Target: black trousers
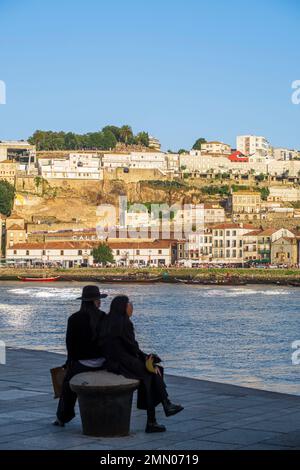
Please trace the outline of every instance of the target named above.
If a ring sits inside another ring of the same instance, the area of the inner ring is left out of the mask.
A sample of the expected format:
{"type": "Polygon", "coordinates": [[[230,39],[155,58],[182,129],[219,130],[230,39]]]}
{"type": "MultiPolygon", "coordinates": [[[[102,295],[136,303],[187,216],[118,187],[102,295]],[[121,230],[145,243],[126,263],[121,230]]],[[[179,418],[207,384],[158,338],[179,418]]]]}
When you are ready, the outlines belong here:
{"type": "Polygon", "coordinates": [[[62,389],[62,394],[59,400],[57,411],[56,415],[58,420],[64,423],[70,422],[75,416],[75,406],[77,398],[77,395],[71,390],[69,382],[76,375],[84,372],[88,372],[101,370],[104,368],[93,368],[87,367],[81,364],[77,361],[72,361],[67,367],[66,375],[64,381],[62,389]]]}
{"type": "Polygon", "coordinates": [[[168,394],[166,388],[166,386],[164,382],[163,377],[158,374],[151,373],[147,373],[142,380],[142,384],[145,390],[147,407],[147,415],[148,421],[153,422],[155,419],[155,409],[157,401],[161,403],[168,399],[168,394]]]}

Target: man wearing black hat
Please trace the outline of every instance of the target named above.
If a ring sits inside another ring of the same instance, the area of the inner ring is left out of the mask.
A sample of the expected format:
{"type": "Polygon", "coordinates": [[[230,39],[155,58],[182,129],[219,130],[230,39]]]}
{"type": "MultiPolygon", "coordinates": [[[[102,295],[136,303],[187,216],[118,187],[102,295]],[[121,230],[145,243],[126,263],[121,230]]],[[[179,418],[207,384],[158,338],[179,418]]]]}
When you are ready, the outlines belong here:
{"type": "Polygon", "coordinates": [[[69,385],[70,380],[76,375],[83,372],[100,370],[104,368],[105,359],[103,358],[100,338],[105,312],[100,310],[101,303],[101,299],[107,297],[107,294],[101,294],[98,287],[92,285],[83,287],[82,297],[78,299],[82,301],[80,311],[72,315],[68,320],[66,339],[67,352],[66,373],[60,398],[57,411],[57,418],[53,424],[59,426],[63,426],[75,417],[75,412],[74,410],[77,396],[71,389],[69,385]]]}

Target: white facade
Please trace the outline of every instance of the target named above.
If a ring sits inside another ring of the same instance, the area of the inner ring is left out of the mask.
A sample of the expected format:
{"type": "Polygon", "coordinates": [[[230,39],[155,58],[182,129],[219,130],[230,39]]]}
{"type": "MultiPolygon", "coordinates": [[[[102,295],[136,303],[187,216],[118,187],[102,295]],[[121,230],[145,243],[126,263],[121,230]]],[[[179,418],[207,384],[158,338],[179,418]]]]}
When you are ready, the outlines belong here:
{"type": "Polygon", "coordinates": [[[99,180],[103,179],[103,171],[101,167],[101,161],[100,157],[94,154],[83,154],[71,153],[68,157],[59,159],[40,159],[38,162],[39,172],[42,177],[46,179],[62,179],[66,178],[73,179],[84,179],[99,180]]]}
{"type": "Polygon", "coordinates": [[[292,160],[298,157],[298,151],[285,148],[274,148],[273,151],[273,156],[275,160],[292,160]]]}
{"type": "Polygon", "coordinates": [[[253,226],[246,225],[230,224],[220,224],[213,227],[212,231],[213,257],[214,261],[221,263],[230,264],[239,263],[237,264],[243,263],[243,235],[253,230],[253,226]]]}
{"type": "Polygon", "coordinates": [[[226,157],[221,156],[219,157],[214,157],[210,155],[204,155],[199,152],[194,151],[187,154],[180,155],[180,168],[185,170],[188,172],[211,173],[225,173],[230,171],[234,174],[246,174],[254,171],[254,174],[267,173],[267,164],[264,158],[262,162],[258,161],[252,162],[232,162],[226,157]]]}
{"type": "Polygon", "coordinates": [[[238,151],[247,156],[255,154],[262,156],[267,157],[269,152],[269,143],[266,138],[262,136],[248,135],[240,135],[242,136],[237,136],[236,143],[237,152],[238,151]]]}
{"type": "Polygon", "coordinates": [[[293,202],[300,201],[300,189],[298,188],[293,187],[275,186],[270,186],[269,189],[270,193],[267,200],[277,202],[275,201],[282,202],[293,202]]]}
{"type": "Polygon", "coordinates": [[[102,167],[105,169],[125,168],[146,169],[159,169],[163,171],[167,171],[167,162],[166,155],[161,152],[132,152],[127,154],[103,154],[102,159],[102,167]]]}
{"type": "Polygon", "coordinates": [[[186,253],[188,259],[195,262],[208,262],[212,260],[212,232],[206,229],[201,231],[190,234],[186,243],[185,249],[186,253]]]}
{"type": "MultiPolygon", "coordinates": [[[[56,264],[67,268],[84,264],[92,266],[93,262],[92,252],[93,248],[98,246],[98,243],[88,242],[49,242],[44,244],[38,243],[34,243],[30,244],[26,243],[18,244],[7,249],[6,258],[20,264],[20,262],[32,265],[39,263],[50,264],[56,264]]],[[[148,241],[121,241],[114,243],[108,243],[112,250],[115,262],[121,265],[147,265],[152,266],[167,265],[171,265],[176,256],[176,251],[174,254],[174,244],[166,240],[152,240],[148,241]]]]}

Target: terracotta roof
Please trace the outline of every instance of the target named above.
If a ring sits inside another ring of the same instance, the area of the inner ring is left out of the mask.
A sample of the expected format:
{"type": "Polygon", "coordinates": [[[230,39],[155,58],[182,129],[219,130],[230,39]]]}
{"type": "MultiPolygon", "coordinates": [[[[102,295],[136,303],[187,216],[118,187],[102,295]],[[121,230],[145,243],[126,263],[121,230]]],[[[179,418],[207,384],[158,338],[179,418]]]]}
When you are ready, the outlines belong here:
{"type": "Polygon", "coordinates": [[[254,236],[260,234],[261,231],[259,230],[253,230],[255,231],[248,232],[242,236],[246,236],[244,237],[248,236],[254,236]]]}
{"type": "Polygon", "coordinates": [[[18,216],[20,215],[14,212],[7,218],[10,219],[17,219],[24,220],[24,217],[18,216]]]}
{"type": "Polygon", "coordinates": [[[227,223],[223,223],[212,226],[212,229],[250,229],[252,230],[256,228],[252,226],[254,225],[246,224],[227,223]]]}
{"type": "Polygon", "coordinates": [[[261,236],[268,235],[266,236],[271,235],[281,229],[269,228],[268,228],[266,229],[262,231],[261,231],[259,235],[263,235],[261,236]]]}
{"type": "Polygon", "coordinates": [[[21,230],[23,231],[24,229],[18,225],[17,224],[13,224],[11,227],[7,228],[7,231],[14,230],[18,230],[22,231],[21,230]]]}

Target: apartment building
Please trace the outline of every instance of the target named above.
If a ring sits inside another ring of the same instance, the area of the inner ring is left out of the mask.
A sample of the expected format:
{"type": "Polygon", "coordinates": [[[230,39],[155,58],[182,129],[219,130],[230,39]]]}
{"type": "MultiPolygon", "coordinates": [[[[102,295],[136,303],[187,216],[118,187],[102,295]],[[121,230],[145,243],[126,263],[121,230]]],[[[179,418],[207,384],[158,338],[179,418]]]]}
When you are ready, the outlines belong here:
{"type": "Polygon", "coordinates": [[[257,154],[263,157],[267,157],[269,152],[269,147],[270,147],[269,143],[266,138],[262,136],[248,135],[241,135],[237,136],[236,143],[236,150],[247,156],[253,155],[257,154]]]}
{"type": "Polygon", "coordinates": [[[210,228],[205,228],[203,230],[189,234],[185,246],[185,252],[186,258],[192,262],[202,263],[211,262],[213,257],[212,248],[212,232],[210,228]]]}
{"type": "Polygon", "coordinates": [[[216,225],[212,228],[212,257],[215,262],[229,264],[240,264],[244,262],[243,245],[243,236],[248,232],[253,231],[253,226],[245,224],[224,223],[216,225]]]}

